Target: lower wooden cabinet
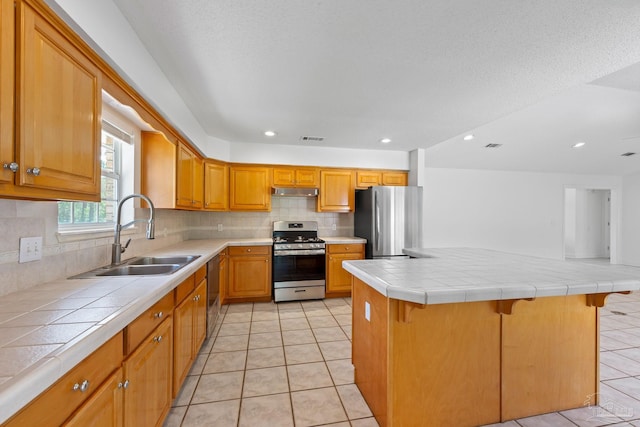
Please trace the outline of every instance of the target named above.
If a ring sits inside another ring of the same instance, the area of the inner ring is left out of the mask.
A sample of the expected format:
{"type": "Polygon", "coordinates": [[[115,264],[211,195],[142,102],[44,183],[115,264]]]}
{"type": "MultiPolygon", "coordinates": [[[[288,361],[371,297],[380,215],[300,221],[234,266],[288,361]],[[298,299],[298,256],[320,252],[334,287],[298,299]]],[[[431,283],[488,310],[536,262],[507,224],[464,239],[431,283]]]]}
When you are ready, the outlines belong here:
{"type": "Polygon", "coordinates": [[[161,426],[170,408],[173,398],[178,392],[206,337],[207,293],[206,266],[202,266],[199,270],[181,283],[175,290],[168,293],[117,334],[81,362],[19,412],[6,422],[2,427],[30,426],[53,427],[63,425],[83,427],[122,426],[161,426]],[[174,376],[174,370],[181,375],[174,376]]]}
{"type": "Polygon", "coordinates": [[[342,261],[349,260],[355,260],[364,259],[364,244],[332,244],[326,246],[326,297],[343,297],[351,295],[351,274],[342,268],[342,261]]]}
{"type": "Polygon", "coordinates": [[[124,394],[124,426],[161,426],[170,408],[172,400],[173,336],[173,319],[169,317],[162,322],[124,362],[124,376],[127,387],[124,394]]]}
{"type": "Polygon", "coordinates": [[[23,409],[4,424],[3,427],[23,426],[27,427],[36,426],[60,426],[75,411],[85,405],[110,375],[121,366],[123,355],[123,333],[119,333],[87,357],[23,409]]]}
{"type": "Polygon", "coordinates": [[[271,298],[271,246],[239,246],[228,248],[228,280],[225,295],[226,302],[237,301],[269,301],[271,298]]]}
{"type": "Polygon", "coordinates": [[[119,368],[113,375],[106,380],[103,384],[89,399],[65,424],[66,427],[121,427],[124,421],[123,414],[124,383],[123,374],[123,369],[119,368]]]}
{"type": "Polygon", "coordinates": [[[174,331],[173,378],[173,398],[177,395],[191,367],[206,336],[206,279],[204,279],[187,297],[176,306],[174,313],[174,331]]]}

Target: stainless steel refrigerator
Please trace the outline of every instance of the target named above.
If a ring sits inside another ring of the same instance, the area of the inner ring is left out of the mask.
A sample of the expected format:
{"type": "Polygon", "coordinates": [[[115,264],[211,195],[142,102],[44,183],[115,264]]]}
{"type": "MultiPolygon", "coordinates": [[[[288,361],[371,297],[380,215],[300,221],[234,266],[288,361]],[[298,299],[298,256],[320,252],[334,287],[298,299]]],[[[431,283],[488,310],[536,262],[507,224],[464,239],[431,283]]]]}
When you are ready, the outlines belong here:
{"type": "Polygon", "coordinates": [[[367,239],[365,247],[365,258],[387,258],[397,256],[403,256],[402,248],[410,248],[423,247],[422,236],[423,231],[422,198],[422,187],[412,186],[374,186],[366,190],[356,191],[354,227],[355,236],[367,239]]]}

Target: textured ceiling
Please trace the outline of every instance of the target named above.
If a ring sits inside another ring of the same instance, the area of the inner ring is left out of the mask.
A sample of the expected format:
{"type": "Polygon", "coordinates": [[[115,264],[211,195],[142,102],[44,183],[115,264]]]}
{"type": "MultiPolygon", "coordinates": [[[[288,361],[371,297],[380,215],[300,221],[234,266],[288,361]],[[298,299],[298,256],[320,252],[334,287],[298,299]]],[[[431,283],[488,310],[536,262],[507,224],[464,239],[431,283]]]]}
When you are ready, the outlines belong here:
{"type": "MultiPolygon", "coordinates": [[[[578,134],[601,109],[600,96],[607,98],[607,114],[592,131],[604,140],[612,124],[618,126],[615,93],[639,90],[640,70],[630,66],[640,62],[640,2],[633,0],[455,0],[386,0],[113,0],[208,134],[230,141],[299,144],[300,135],[325,136],[324,146],[402,150],[429,147],[444,141],[437,166],[453,167],[466,148],[454,148],[445,156],[446,146],[454,145],[463,133],[485,129],[487,138],[506,145],[493,153],[506,153],[507,145],[521,136],[510,133],[522,127],[544,129],[539,135],[548,151],[564,137],[590,138],[578,134]],[[531,107],[536,114],[530,117],[550,122],[529,123],[526,114],[531,107]],[[261,134],[266,129],[275,129],[279,134],[269,140],[261,134]],[[557,120],[556,108],[575,110],[560,112],[566,120],[557,120]],[[393,138],[391,145],[379,144],[381,137],[393,138]],[[626,74],[606,76],[627,67],[626,74]],[[584,85],[597,79],[598,87],[584,85]]],[[[523,157],[517,169],[540,170],[552,153],[536,154],[535,141],[525,149],[523,141],[510,155],[523,157]]],[[[626,105],[620,115],[638,114],[638,93],[620,95],[626,105]]],[[[508,169],[478,157],[461,163],[471,166],[508,169]]],[[[573,170],[571,164],[549,166],[547,170],[596,172],[589,165],[573,170]]],[[[640,129],[627,129],[625,134],[640,135],[640,129]]]]}

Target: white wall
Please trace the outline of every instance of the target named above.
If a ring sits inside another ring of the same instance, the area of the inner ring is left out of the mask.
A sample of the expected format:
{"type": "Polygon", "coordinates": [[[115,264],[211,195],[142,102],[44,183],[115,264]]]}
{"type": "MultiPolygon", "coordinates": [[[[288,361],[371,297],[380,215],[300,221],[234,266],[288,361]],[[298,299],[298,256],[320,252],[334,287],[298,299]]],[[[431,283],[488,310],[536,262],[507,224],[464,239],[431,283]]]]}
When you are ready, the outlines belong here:
{"type": "Polygon", "coordinates": [[[363,150],[342,148],[286,145],[251,143],[240,143],[234,142],[230,148],[230,161],[234,162],[255,163],[303,165],[337,167],[404,169],[409,169],[409,153],[401,151],[379,150],[363,150]]]}
{"type": "Polygon", "coordinates": [[[640,175],[633,175],[623,177],[623,185],[622,196],[624,203],[622,204],[621,217],[622,226],[621,235],[621,253],[620,262],[627,265],[640,266],[640,175]]]}
{"type": "MultiPolygon", "coordinates": [[[[477,170],[427,168],[425,192],[425,245],[435,247],[480,247],[549,258],[562,259],[564,244],[564,187],[607,189],[612,188],[612,218],[619,198],[613,196],[621,188],[621,178],[614,176],[579,175],[477,170]]],[[[640,202],[637,207],[640,215],[640,202]]],[[[640,245],[637,252],[640,257],[640,245]]],[[[640,177],[637,184],[640,188],[640,177]]]]}
{"type": "Polygon", "coordinates": [[[67,0],[46,0],[47,4],[58,14],[97,52],[133,87],[141,94],[173,125],[177,128],[208,157],[224,160],[229,159],[229,142],[208,135],[193,115],[144,46],[126,19],[111,0],[89,1],[67,0]]]}

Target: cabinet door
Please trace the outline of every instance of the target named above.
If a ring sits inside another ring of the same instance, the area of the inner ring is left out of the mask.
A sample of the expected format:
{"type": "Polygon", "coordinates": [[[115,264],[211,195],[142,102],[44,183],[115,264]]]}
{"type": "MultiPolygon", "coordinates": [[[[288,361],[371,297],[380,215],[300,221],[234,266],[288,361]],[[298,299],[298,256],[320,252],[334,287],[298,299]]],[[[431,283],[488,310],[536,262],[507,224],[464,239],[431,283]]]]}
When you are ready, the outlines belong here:
{"type": "Polygon", "coordinates": [[[173,362],[174,371],[173,374],[173,398],[177,395],[190,369],[193,358],[193,349],[194,345],[193,338],[193,322],[195,307],[192,294],[176,307],[174,311],[174,339],[173,362]]]}
{"type": "Polygon", "coordinates": [[[226,165],[205,161],[204,167],[205,187],[204,208],[208,210],[225,211],[229,209],[229,167],[226,165]]]}
{"type": "Polygon", "coordinates": [[[207,315],[207,280],[202,280],[200,284],[196,288],[194,295],[194,314],[193,321],[194,319],[193,333],[193,357],[195,359],[206,337],[207,315]]]}
{"type": "Polygon", "coordinates": [[[219,288],[220,292],[219,296],[221,305],[226,303],[227,298],[228,280],[228,260],[227,253],[226,249],[219,254],[220,259],[219,270],[219,288]]]}
{"type": "Polygon", "coordinates": [[[382,180],[382,176],[381,172],[377,171],[356,171],[356,187],[361,189],[365,189],[374,186],[380,185],[382,180]]]}
{"type": "Polygon", "coordinates": [[[202,209],[204,202],[204,162],[202,158],[195,156],[192,162],[193,167],[192,168],[193,173],[192,180],[192,208],[197,209],[202,209]]]}
{"type": "Polygon", "coordinates": [[[100,200],[100,158],[101,74],[98,68],[74,45],[55,28],[24,2],[18,2],[22,26],[18,29],[20,34],[19,57],[16,91],[18,95],[17,116],[18,122],[16,142],[19,160],[19,185],[36,188],[74,192],[79,194],[77,199],[100,200]]]}
{"type": "Polygon", "coordinates": [[[232,298],[255,297],[267,297],[271,295],[270,257],[264,256],[233,256],[229,257],[229,279],[227,297],[232,298]]]}
{"type": "Polygon", "coordinates": [[[297,169],[295,175],[296,185],[302,187],[319,187],[319,174],[317,169],[297,169]]]}
{"type": "Polygon", "coordinates": [[[140,174],[141,188],[141,192],[149,197],[157,208],[171,209],[175,208],[176,200],[176,170],[177,146],[166,138],[161,132],[151,132],[143,131],[141,134],[141,170],[140,174]]]}
{"type": "Polygon", "coordinates": [[[123,372],[121,367],[98,388],[88,401],[64,424],[67,427],[119,427],[123,425],[123,372]]]}
{"type": "Polygon", "coordinates": [[[176,196],[176,205],[180,207],[192,209],[194,200],[193,195],[194,160],[195,155],[186,144],[180,142],[178,146],[176,183],[177,187],[176,196]]]}
{"type": "Polygon", "coordinates": [[[296,181],[296,172],[294,168],[273,168],[273,186],[291,186],[295,185],[296,181]]]}
{"type": "Polygon", "coordinates": [[[333,212],[345,212],[354,211],[354,203],[355,195],[354,180],[352,171],[336,170],[322,170],[320,173],[320,192],[317,203],[318,211],[333,212]]]}
{"type": "Polygon", "coordinates": [[[0,183],[12,184],[14,179],[14,174],[10,169],[2,167],[6,164],[9,165],[14,161],[14,140],[13,136],[14,122],[13,110],[14,106],[14,10],[14,4],[12,0],[0,0],[0,113],[0,183]]]}
{"type": "Polygon", "coordinates": [[[329,254],[327,264],[328,268],[327,283],[327,293],[334,292],[351,292],[351,274],[342,268],[342,261],[347,260],[356,260],[363,259],[363,253],[341,253],[339,254],[329,254]]]}
{"type": "Polygon", "coordinates": [[[408,174],[404,172],[384,172],[382,176],[382,185],[401,186],[406,186],[408,181],[408,174]]]}
{"type": "Polygon", "coordinates": [[[171,404],[172,391],[172,320],[170,316],[160,324],[157,329],[152,332],[124,363],[125,379],[128,383],[128,387],[125,392],[124,405],[125,426],[156,426],[161,425],[164,418],[168,412],[171,404]]]}
{"type": "Polygon", "coordinates": [[[263,167],[241,166],[230,166],[230,210],[237,210],[268,211],[271,209],[271,169],[263,167]]]}

